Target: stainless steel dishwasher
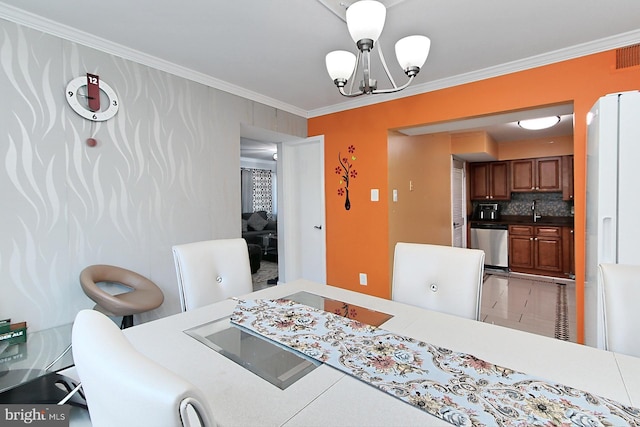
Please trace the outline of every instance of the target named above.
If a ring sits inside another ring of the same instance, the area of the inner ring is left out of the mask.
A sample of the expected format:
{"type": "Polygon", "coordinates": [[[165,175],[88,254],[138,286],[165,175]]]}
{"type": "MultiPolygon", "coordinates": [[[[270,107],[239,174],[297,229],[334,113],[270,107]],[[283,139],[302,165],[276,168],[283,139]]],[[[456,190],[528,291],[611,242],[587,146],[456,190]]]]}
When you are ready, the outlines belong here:
{"type": "Polygon", "coordinates": [[[485,266],[503,269],[508,269],[508,256],[509,252],[508,245],[508,226],[505,224],[497,224],[482,222],[472,222],[470,227],[471,237],[471,247],[475,249],[482,249],[485,253],[485,266]]]}

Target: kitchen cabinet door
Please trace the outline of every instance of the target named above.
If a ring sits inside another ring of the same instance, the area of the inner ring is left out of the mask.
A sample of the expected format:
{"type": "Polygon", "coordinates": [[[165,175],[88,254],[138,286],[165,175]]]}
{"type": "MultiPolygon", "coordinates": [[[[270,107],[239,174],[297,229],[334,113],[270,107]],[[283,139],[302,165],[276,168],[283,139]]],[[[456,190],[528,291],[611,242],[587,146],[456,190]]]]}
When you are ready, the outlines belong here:
{"type": "Polygon", "coordinates": [[[488,199],[490,194],[489,185],[489,163],[470,163],[470,185],[471,189],[470,194],[472,200],[484,200],[488,199]]]}
{"type": "Polygon", "coordinates": [[[562,232],[562,242],[563,264],[563,270],[565,275],[569,277],[575,277],[575,260],[574,237],[574,227],[563,227],[562,232]]]}
{"type": "Polygon", "coordinates": [[[557,192],[562,190],[561,176],[562,178],[561,169],[561,157],[552,157],[550,158],[546,158],[536,159],[535,166],[536,164],[536,191],[557,192]]]}
{"type": "Polygon", "coordinates": [[[535,226],[534,245],[535,256],[534,269],[557,273],[563,272],[562,241],[561,227],[553,227],[535,226]]]}
{"type": "Polygon", "coordinates": [[[562,191],[561,157],[547,157],[549,158],[529,159],[515,160],[511,161],[511,191],[516,192],[557,192],[562,191]]]}
{"type": "Polygon", "coordinates": [[[529,226],[509,226],[509,267],[515,271],[519,269],[530,270],[534,268],[534,246],[533,227],[529,226]]]}
{"type": "Polygon", "coordinates": [[[509,162],[490,162],[490,199],[497,200],[510,200],[509,172],[509,162]]]}
{"type": "Polygon", "coordinates": [[[535,171],[535,159],[525,159],[523,160],[515,160],[511,161],[511,191],[516,192],[527,192],[535,190],[535,179],[534,175],[535,171]]]}

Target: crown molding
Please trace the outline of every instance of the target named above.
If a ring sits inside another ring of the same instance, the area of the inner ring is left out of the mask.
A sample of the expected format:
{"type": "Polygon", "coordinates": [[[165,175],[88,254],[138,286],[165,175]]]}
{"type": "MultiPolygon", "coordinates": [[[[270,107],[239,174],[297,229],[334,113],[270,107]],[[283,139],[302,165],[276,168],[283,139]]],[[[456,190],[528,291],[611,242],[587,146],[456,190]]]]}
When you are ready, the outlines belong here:
{"type": "Polygon", "coordinates": [[[384,102],[469,83],[538,67],[626,46],[633,44],[640,43],[640,29],[629,32],[562,49],[495,66],[409,87],[400,92],[391,94],[360,97],[341,103],[322,108],[309,111],[306,117],[311,118],[362,107],[384,102]]]}
{"type": "Polygon", "coordinates": [[[0,18],[76,43],[128,60],[144,65],[223,91],[303,117],[307,118],[307,111],[283,102],[243,88],[176,64],[141,52],[90,34],[8,5],[0,3],[0,18]]]}

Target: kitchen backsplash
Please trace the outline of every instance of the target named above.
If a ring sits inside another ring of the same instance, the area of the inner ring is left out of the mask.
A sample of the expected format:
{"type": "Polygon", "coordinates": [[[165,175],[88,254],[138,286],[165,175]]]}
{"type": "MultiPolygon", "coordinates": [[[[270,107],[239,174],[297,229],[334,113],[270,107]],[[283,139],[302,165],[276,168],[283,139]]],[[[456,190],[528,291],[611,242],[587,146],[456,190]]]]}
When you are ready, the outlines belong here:
{"type": "MultiPolygon", "coordinates": [[[[533,201],[536,200],[536,209],[537,213],[543,216],[573,216],[572,213],[573,202],[563,200],[561,191],[557,193],[511,193],[511,201],[498,201],[493,203],[499,203],[501,215],[531,215],[532,211],[531,209],[533,201]]],[[[472,202],[475,213],[477,204],[482,202],[472,202]]]]}

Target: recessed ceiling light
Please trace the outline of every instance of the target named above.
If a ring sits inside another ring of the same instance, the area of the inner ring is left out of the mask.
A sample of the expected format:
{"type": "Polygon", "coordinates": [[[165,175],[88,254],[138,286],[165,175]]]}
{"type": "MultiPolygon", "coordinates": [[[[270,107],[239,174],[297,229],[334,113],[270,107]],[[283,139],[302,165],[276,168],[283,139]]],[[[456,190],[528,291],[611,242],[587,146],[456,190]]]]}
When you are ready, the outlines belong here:
{"type": "Polygon", "coordinates": [[[529,130],[537,130],[546,129],[552,127],[560,122],[560,116],[551,116],[549,117],[545,117],[518,121],[518,124],[521,128],[529,130]]]}

